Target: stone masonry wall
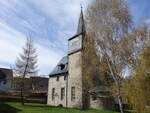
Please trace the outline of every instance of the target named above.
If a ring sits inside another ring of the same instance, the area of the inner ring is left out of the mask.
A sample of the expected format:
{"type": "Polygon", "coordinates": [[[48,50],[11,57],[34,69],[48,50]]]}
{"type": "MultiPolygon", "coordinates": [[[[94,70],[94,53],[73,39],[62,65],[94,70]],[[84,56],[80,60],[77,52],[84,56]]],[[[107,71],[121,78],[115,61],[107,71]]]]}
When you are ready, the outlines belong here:
{"type": "Polygon", "coordinates": [[[81,56],[82,52],[80,50],[79,52],[69,55],[69,69],[68,84],[68,107],[75,108],[82,108],[82,76],[81,61],[81,56]],[[75,87],[75,99],[73,102],[71,99],[71,87],[75,87]]]}
{"type": "Polygon", "coordinates": [[[50,77],[49,80],[48,95],[48,99],[47,104],[55,106],[57,106],[61,104],[62,105],[65,107],[66,105],[66,80],[64,80],[64,76],[59,76],[59,81],[57,81],[57,77],[50,77]],[[65,88],[65,96],[63,100],[61,100],[61,88],[65,88]],[[53,100],[52,99],[52,89],[55,88],[55,96],[53,100]]]}

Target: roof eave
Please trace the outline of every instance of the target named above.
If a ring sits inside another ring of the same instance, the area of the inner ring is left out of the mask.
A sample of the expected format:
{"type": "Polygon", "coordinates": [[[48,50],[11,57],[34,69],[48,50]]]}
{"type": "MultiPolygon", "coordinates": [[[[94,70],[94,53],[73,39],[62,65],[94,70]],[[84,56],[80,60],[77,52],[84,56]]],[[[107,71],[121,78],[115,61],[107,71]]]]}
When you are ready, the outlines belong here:
{"type": "Polygon", "coordinates": [[[62,76],[64,74],[68,74],[68,71],[64,72],[52,74],[49,75],[50,79],[51,77],[62,76]]]}

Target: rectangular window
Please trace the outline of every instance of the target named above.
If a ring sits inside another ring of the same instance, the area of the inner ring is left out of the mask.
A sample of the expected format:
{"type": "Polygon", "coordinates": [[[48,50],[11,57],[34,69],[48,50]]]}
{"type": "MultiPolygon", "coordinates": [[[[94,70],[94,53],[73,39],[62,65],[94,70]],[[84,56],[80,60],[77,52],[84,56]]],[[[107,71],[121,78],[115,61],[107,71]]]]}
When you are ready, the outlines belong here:
{"type": "Polygon", "coordinates": [[[71,101],[75,101],[75,87],[71,87],[71,101]]]}
{"type": "Polygon", "coordinates": [[[64,80],[68,79],[67,78],[67,75],[64,75],[64,80]]]}
{"type": "Polygon", "coordinates": [[[65,88],[61,88],[61,100],[63,100],[65,96],[65,88]]]}
{"type": "Polygon", "coordinates": [[[59,76],[57,76],[56,81],[59,81],[59,76]]]}
{"type": "Polygon", "coordinates": [[[54,100],[55,94],[55,88],[52,88],[52,100],[54,100]]]}

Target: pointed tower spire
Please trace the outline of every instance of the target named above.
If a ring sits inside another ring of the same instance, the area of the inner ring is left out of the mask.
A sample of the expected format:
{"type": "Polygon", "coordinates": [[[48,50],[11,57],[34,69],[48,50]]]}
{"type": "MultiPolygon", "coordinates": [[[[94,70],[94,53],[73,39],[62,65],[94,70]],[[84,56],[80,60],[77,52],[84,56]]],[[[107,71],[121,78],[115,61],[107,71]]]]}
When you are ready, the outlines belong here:
{"type": "Polygon", "coordinates": [[[77,34],[79,34],[83,32],[84,32],[85,28],[84,22],[84,18],[82,8],[82,4],[81,6],[81,10],[79,19],[78,23],[77,34]]]}

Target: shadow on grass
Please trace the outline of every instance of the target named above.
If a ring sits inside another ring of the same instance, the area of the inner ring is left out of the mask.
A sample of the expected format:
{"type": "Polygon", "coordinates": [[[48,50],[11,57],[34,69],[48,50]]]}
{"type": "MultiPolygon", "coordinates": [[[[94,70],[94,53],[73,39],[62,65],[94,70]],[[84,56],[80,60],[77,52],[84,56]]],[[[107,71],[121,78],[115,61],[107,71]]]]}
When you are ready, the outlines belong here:
{"type": "Polygon", "coordinates": [[[20,111],[21,111],[21,110],[13,107],[5,103],[0,102],[0,113],[16,113],[20,111]]]}
{"type": "Polygon", "coordinates": [[[60,110],[71,110],[84,111],[88,111],[90,109],[84,109],[70,108],[57,106],[52,106],[44,104],[43,105],[41,104],[42,105],[38,104],[40,105],[34,104],[30,104],[28,103],[24,105],[25,107],[32,108],[43,108],[46,109],[44,108],[49,109],[53,110],[51,109],[55,110],[53,109],[60,110]]]}
{"type": "Polygon", "coordinates": [[[59,108],[54,106],[49,106],[45,104],[46,105],[42,104],[44,105],[40,105],[34,104],[36,105],[32,104],[26,104],[23,106],[27,107],[38,108],[42,108],[40,107],[45,108],[59,108]]]}
{"type": "MultiPolygon", "coordinates": [[[[44,104],[46,105],[42,104],[44,105],[40,104],[42,105],[38,104],[40,105],[36,104],[27,103],[23,106],[29,108],[44,108],[45,110],[45,108],[50,110],[54,109],[52,110],[56,110],[57,113],[60,109],[63,113],[64,113],[64,110],[67,110],[69,112],[78,113],[79,112],[83,113],[87,112],[87,113],[91,112],[95,113],[94,112],[98,113],[98,111],[99,110],[91,109],[84,109],[70,108],[65,107],[51,106],[44,104]]],[[[101,110],[100,109],[99,113],[101,112],[100,111],[102,112],[101,113],[112,113],[116,111],[102,110],[101,110]]],[[[129,112],[124,112],[127,113],[131,113],[129,112]]],[[[67,113],[66,111],[65,113],[67,113]]]]}

